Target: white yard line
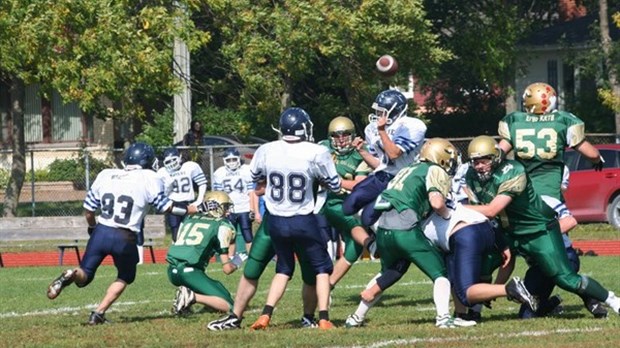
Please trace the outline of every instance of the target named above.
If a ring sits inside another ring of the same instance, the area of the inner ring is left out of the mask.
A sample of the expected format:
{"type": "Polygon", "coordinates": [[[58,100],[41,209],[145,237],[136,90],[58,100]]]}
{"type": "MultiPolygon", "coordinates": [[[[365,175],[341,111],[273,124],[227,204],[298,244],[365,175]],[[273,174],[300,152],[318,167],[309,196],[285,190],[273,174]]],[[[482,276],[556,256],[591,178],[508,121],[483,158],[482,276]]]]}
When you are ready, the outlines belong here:
{"type": "Polygon", "coordinates": [[[443,337],[421,338],[416,338],[380,341],[368,345],[342,346],[334,346],[328,348],[378,348],[390,346],[410,346],[422,343],[442,343],[476,341],[482,341],[492,338],[534,337],[545,336],[572,333],[588,333],[602,331],[601,327],[594,327],[596,328],[572,329],[564,329],[536,331],[527,331],[512,333],[501,333],[489,336],[471,337],[466,336],[442,338],[443,337]]]}

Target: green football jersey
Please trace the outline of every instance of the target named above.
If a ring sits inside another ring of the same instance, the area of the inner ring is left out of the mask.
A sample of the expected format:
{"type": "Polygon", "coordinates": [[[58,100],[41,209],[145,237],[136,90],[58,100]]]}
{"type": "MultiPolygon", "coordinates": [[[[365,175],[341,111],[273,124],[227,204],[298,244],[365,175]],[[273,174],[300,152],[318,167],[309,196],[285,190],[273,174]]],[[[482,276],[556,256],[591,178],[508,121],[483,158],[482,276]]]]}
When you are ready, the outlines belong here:
{"type": "Polygon", "coordinates": [[[428,197],[429,193],[434,191],[439,192],[446,198],[451,189],[451,178],[444,169],[435,164],[428,162],[418,162],[402,169],[401,169],[389,183],[386,190],[382,192],[380,201],[376,204],[375,209],[380,210],[391,207],[395,209],[399,212],[409,209],[413,210],[416,214],[419,221],[425,218],[430,214],[432,209],[428,197]],[[386,201],[390,204],[384,208],[386,201]]]}
{"type": "MultiPolygon", "coordinates": [[[[372,170],[365,162],[360,154],[355,150],[345,154],[340,154],[333,148],[329,139],[326,139],[319,142],[319,144],[324,146],[329,149],[336,167],[337,172],[340,177],[347,180],[353,180],[358,176],[368,176],[372,170]]],[[[344,198],[341,194],[330,192],[328,194],[328,198],[344,198]]]]}
{"type": "Polygon", "coordinates": [[[506,140],[512,145],[516,160],[522,163],[531,179],[537,192],[542,195],[547,195],[561,200],[561,191],[560,187],[564,165],[563,159],[565,147],[574,147],[585,140],[585,127],[583,121],[571,113],[560,111],[556,111],[548,114],[539,115],[522,112],[514,112],[506,116],[499,122],[498,133],[502,139],[506,140]]]}
{"type": "Polygon", "coordinates": [[[183,221],[179,228],[177,240],[169,249],[167,255],[167,261],[172,264],[186,263],[188,267],[189,265],[203,270],[215,253],[227,253],[229,246],[235,241],[235,229],[227,219],[216,219],[197,214],[187,216],[183,221]]]}
{"type": "Polygon", "coordinates": [[[470,168],[466,174],[466,183],[481,204],[489,204],[497,195],[507,195],[513,199],[500,214],[501,225],[507,233],[518,235],[524,235],[538,233],[547,229],[547,224],[554,219],[552,210],[545,204],[533,187],[531,181],[525,172],[525,168],[520,162],[513,160],[505,160],[495,169],[491,178],[484,183],[480,182],[477,174],[474,168],[470,168]]]}

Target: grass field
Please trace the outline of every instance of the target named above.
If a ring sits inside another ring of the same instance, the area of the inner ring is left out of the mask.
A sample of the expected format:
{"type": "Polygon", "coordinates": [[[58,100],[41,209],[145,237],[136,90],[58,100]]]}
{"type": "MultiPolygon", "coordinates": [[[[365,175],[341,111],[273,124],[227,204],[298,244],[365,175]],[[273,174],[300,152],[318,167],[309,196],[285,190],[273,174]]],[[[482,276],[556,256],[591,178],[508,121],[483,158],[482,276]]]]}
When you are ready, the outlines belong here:
{"type": "MultiPolygon", "coordinates": [[[[174,317],[169,313],[175,289],[167,280],[165,265],[139,265],[138,277],[106,315],[112,324],[91,327],[84,324],[116,274],[113,266],[102,266],[93,282],[87,288],[67,287],[57,299],[51,301],[45,296],[47,285],[63,269],[59,267],[21,268],[2,269],[0,280],[0,347],[227,347],[391,347],[395,346],[490,347],[620,347],[620,316],[612,312],[607,320],[593,319],[576,296],[556,289],[564,300],[565,313],[556,317],[521,321],[516,318],[517,304],[500,299],[494,302],[492,310],[484,309],[482,323],[473,328],[437,329],[434,325],[434,308],[431,298],[431,282],[414,267],[393,287],[387,291],[382,301],[368,314],[366,327],[356,329],[344,329],[344,318],[355,310],[361,289],[379,269],[379,262],[359,261],[333,292],[333,303],[329,315],[338,328],[326,332],[298,327],[302,311],[300,296],[301,284],[297,273],[289,285],[288,291],[275,311],[271,326],[266,331],[252,332],[248,329],[260,313],[274,269],[273,263],[265,272],[257,294],[246,313],[242,331],[208,332],[205,324],[221,315],[195,307],[192,316],[174,317]]],[[[582,257],[582,273],[597,279],[608,288],[620,293],[620,257],[582,257]]],[[[207,271],[209,275],[223,282],[233,294],[236,290],[240,272],[225,277],[218,264],[211,264],[207,271]]],[[[516,275],[524,275],[524,263],[518,259],[516,275]]]]}

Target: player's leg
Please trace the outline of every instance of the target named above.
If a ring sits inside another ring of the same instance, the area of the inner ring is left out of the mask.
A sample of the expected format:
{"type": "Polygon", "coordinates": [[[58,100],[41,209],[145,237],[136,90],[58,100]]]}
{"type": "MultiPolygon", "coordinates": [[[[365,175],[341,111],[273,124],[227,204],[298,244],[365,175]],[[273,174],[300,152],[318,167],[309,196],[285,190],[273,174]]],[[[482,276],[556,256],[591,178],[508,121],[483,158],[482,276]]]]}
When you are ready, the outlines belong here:
{"type": "Polygon", "coordinates": [[[167,213],[165,217],[166,222],[170,229],[172,242],[173,244],[177,241],[178,230],[182,221],[184,218],[184,216],[178,216],[173,214],[167,213]]]}
{"type": "Polygon", "coordinates": [[[275,254],[270,236],[266,232],[266,222],[269,218],[269,214],[265,214],[255,236],[244,267],[244,271],[239,281],[236,293],[232,313],[211,322],[206,326],[210,330],[215,331],[239,328],[243,319],[243,315],[249,303],[256,293],[259,279],[269,263],[273,258],[275,254]]]}
{"type": "Polygon", "coordinates": [[[284,294],[287,284],[295,269],[295,258],[291,236],[295,233],[297,223],[306,224],[316,227],[316,220],[313,215],[307,215],[313,219],[304,222],[303,219],[296,219],[299,217],[288,217],[270,216],[268,220],[267,225],[277,257],[276,268],[276,273],[272,280],[270,288],[267,296],[267,300],[260,317],[251,327],[252,330],[256,330],[265,329],[269,324],[274,308],[284,294]]]}
{"type": "Polygon", "coordinates": [[[133,283],[135,279],[138,260],[138,253],[136,245],[136,233],[132,231],[124,229],[112,229],[114,230],[110,252],[115,266],[118,272],[117,277],[108,288],[104,297],[90,317],[89,324],[94,325],[106,322],[104,315],[111,305],[121,296],[127,285],[133,283]]]}
{"type": "Polygon", "coordinates": [[[533,262],[540,267],[543,273],[547,276],[552,278],[557,286],[565,290],[581,296],[585,296],[605,303],[618,313],[620,310],[620,299],[599,284],[595,279],[578,274],[571,268],[562,239],[559,228],[559,223],[548,227],[548,231],[541,232],[532,238],[523,241],[520,247],[526,255],[532,258],[533,262]]]}

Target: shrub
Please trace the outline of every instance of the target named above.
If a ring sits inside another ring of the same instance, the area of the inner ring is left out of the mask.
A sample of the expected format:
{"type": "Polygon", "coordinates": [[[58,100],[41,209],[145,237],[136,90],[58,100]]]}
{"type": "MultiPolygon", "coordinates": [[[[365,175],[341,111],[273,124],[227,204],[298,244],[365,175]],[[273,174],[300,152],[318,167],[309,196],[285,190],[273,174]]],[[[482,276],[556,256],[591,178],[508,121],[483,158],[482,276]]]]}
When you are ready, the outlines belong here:
{"type": "Polygon", "coordinates": [[[48,170],[47,179],[50,181],[72,181],[76,189],[85,189],[86,158],[88,158],[89,170],[89,178],[91,183],[98,173],[104,169],[112,166],[108,161],[104,161],[94,158],[89,153],[86,157],[86,152],[80,151],[77,158],[65,159],[56,159],[49,165],[48,170]]]}
{"type": "Polygon", "coordinates": [[[9,181],[10,175],[10,171],[6,169],[0,169],[0,189],[5,189],[7,186],[9,181]]]}

